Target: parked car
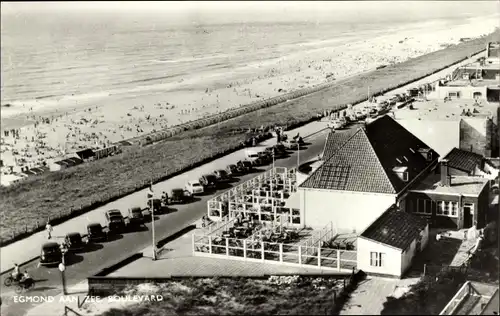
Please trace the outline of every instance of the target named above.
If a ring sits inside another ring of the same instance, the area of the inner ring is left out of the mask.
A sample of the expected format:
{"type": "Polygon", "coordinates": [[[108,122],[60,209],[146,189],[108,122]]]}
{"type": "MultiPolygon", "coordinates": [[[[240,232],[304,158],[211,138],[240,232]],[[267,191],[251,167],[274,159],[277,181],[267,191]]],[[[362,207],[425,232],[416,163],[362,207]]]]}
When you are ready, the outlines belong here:
{"type": "Polygon", "coordinates": [[[345,126],[344,125],[341,120],[336,119],[331,121],[330,121],[327,126],[336,130],[341,129],[345,126]]]}
{"type": "Polygon", "coordinates": [[[87,225],[87,243],[98,241],[103,241],[107,240],[107,235],[100,223],[92,223],[87,225]]]}
{"type": "Polygon", "coordinates": [[[296,150],[299,148],[297,147],[298,145],[300,146],[297,141],[298,140],[292,139],[290,139],[281,143],[286,149],[291,150],[296,150]]]}
{"type": "Polygon", "coordinates": [[[203,175],[199,180],[200,183],[207,189],[214,189],[216,188],[217,180],[215,175],[211,174],[205,174],[207,175],[203,175]]]}
{"type": "Polygon", "coordinates": [[[121,232],[125,230],[125,221],[123,216],[119,210],[115,209],[113,210],[108,210],[105,214],[106,221],[110,232],[121,232]]]}
{"type": "Polygon", "coordinates": [[[140,207],[133,207],[128,210],[128,224],[132,226],[136,226],[140,227],[140,226],[144,225],[145,220],[144,217],[142,210],[140,207]]]}
{"type": "Polygon", "coordinates": [[[241,172],[243,171],[234,164],[231,164],[226,167],[226,172],[230,175],[232,176],[243,173],[241,172]]]}
{"type": "Polygon", "coordinates": [[[240,161],[238,161],[237,166],[245,173],[250,171],[254,168],[253,167],[250,161],[244,160],[240,161]]]}
{"type": "Polygon", "coordinates": [[[366,116],[363,112],[359,111],[356,111],[354,114],[354,115],[357,121],[358,120],[362,120],[366,118],[366,116]]]}
{"type": "Polygon", "coordinates": [[[219,169],[214,171],[214,175],[215,175],[218,182],[228,182],[230,180],[230,176],[229,175],[225,170],[219,169]]]}
{"type": "Polygon", "coordinates": [[[77,232],[72,232],[74,233],[68,233],[65,237],[64,241],[70,251],[76,251],[81,250],[83,249],[85,245],[82,238],[81,234],[77,232]]]}
{"type": "Polygon", "coordinates": [[[204,189],[199,180],[190,180],[192,181],[188,181],[185,186],[185,190],[189,192],[191,195],[202,194],[204,191],[204,189]]]}
{"type": "Polygon", "coordinates": [[[155,212],[161,211],[162,207],[162,203],[161,199],[156,198],[154,199],[149,199],[147,202],[147,207],[150,211],[152,207],[155,212]]]}
{"type": "Polygon", "coordinates": [[[185,203],[189,202],[192,198],[192,196],[190,192],[181,188],[175,188],[171,190],[170,199],[170,203],[174,204],[175,203],[185,203]]]}
{"type": "Polygon", "coordinates": [[[47,242],[49,243],[44,243],[41,248],[40,257],[40,264],[43,265],[56,265],[62,262],[62,259],[63,255],[61,251],[60,246],[58,243],[54,242],[47,242]]]}

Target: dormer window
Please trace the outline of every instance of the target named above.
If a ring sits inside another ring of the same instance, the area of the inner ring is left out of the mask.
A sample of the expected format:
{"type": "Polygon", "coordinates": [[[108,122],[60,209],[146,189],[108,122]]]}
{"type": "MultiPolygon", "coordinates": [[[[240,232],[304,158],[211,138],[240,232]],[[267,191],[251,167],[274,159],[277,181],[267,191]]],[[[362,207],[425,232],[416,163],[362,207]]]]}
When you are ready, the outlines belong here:
{"type": "Polygon", "coordinates": [[[432,152],[430,148],[419,148],[418,150],[421,155],[427,160],[425,161],[432,161],[433,157],[432,156],[432,152]]]}
{"type": "Polygon", "coordinates": [[[393,171],[402,181],[407,182],[408,182],[409,179],[408,168],[404,166],[393,167],[393,171]]]}

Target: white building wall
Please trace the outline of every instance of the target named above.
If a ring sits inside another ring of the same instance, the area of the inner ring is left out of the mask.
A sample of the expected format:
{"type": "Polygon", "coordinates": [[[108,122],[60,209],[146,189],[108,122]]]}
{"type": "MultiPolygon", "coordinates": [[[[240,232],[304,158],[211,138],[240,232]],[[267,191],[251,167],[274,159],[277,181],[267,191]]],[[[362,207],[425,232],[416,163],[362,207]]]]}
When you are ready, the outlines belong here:
{"type": "Polygon", "coordinates": [[[429,95],[429,99],[437,98],[438,99],[443,99],[446,97],[448,97],[450,92],[458,92],[460,95],[459,99],[465,99],[474,100],[474,93],[477,92],[481,93],[479,99],[483,100],[486,99],[487,86],[480,87],[465,86],[436,86],[435,94],[429,95]]]}
{"type": "Polygon", "coordinates": [[[334,222],[334,226],[340,232],[351,232],[355,231],[359,233],[363,230],[390,207],[396,200],[396,195],[351,192],[343,191],[324,190],[299,188],[300,200],[304,226],[316,228],[322,228],[330,222],[334,222]]]}
{"type": "Polygon", "coordinates": [[[357,268],[367,273],[373,273],[389,275],[400,277],[401,275],[401,270],[402,256],[400,250],[360,237],[357,238],[357,268]],[[381,267],[377,267],[371,266],[370,261],[371,252],[379,252],[384,254],[384,259],[381,267]]]}
{"type": "Polygon", "coordinates": [[[411,264],[413,258],[415,254],[416,248],[416,240],[414,240],[406,250],[402,252],[401,264],[401,268],[400,275],[403,275],[404,273],[411,264]]]}

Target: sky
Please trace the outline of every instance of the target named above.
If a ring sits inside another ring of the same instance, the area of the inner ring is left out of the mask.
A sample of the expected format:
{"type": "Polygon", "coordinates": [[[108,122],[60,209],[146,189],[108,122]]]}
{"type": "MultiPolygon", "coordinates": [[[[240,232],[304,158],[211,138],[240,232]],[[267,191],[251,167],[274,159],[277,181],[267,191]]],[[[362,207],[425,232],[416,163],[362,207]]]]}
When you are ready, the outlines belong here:
{"type": "Polygon", "coordinates": [[[164,1],[117,1],[89,2],[75,1],[53,2],[1,2],[2,15],[10,14],[25,11],[38,11],[80,12],[84,11],[121,13],[122,15],[137,14],[157,15],[174,19],[188,15],[196,15],[203,19],[215,19],[241,21],[253,21],[257,20],[276,21],[288,20],[292,21],[308,19],[325,20],[348,13],[358,13],[361,18],[363,14],[386,15],[398,15],[425,19],[428,15],[437,15],[444,13],[457,12],[500,13],[500,1],[490,0],[492,1],[164,1]]]}

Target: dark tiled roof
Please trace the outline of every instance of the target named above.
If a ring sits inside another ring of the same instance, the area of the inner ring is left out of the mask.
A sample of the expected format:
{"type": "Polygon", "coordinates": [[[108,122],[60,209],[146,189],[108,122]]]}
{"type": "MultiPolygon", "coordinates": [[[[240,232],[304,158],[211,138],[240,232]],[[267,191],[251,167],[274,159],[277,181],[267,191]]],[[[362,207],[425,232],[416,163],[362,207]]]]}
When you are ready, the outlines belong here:
{"type": "Polygon", "coordinates": [[[457,169],[468,173],[473,172],[477,165],[480,169],[482,166],[483,157],[481,155],[471,152],[463,150],[457,148],[453,148],[446,156],[447,157],[443,158],[448,160],[448,166],[451,168],[457,169]]]}
{"type": "MultiPolygon", "coordinates": [[[[430,148],[400,125],[395,120],[388,116],[384,116],[367,125],[366,128],[360,128],[353,134],[333,136],[340,133],[334,133],[332,137],[328,137],[325,147],[324,164],[320,167],[305,181],[299,186],[305,188],[313,188],[394,194],[399,192],[431,163],[419,153],[418,148],[430,148]],[[393,171],[393,167],[407,167],[408,173],[408,182],[401,180],[393,171]],[[328,159],[327,152],[332,154],[328,159]]],[[[434,160],[438,158],[438,154],[431,150],[434,160]]]]}
{"type": "Polygon", "coordinates": [[[391,184],[370,144],[364,129],[361,128],[356,131],[344,144],[336,153],[327,160],[315,171],[311,175],[300,187],[339,190],[385,193],[395,193],[394,189],[391,184]]]}
{"type": "Polygon", "coordinates": [[[398,210],[396,206],[393,205],[364,231],[361,236],[371,240],[403,250],[406,250],[409,245],[417,238],[422,230],[427,226],[427,220],[416,215],[398,210]]]}
{"type": "Polygon", "coordinates": [[[323,160],[327,160],[341,147],[342,147],[349,138],[352,137],[354,131],[344,131],[342,132],[333,132],[329,133],[325,142],[325,144],[323,152],[323,160]]]}

